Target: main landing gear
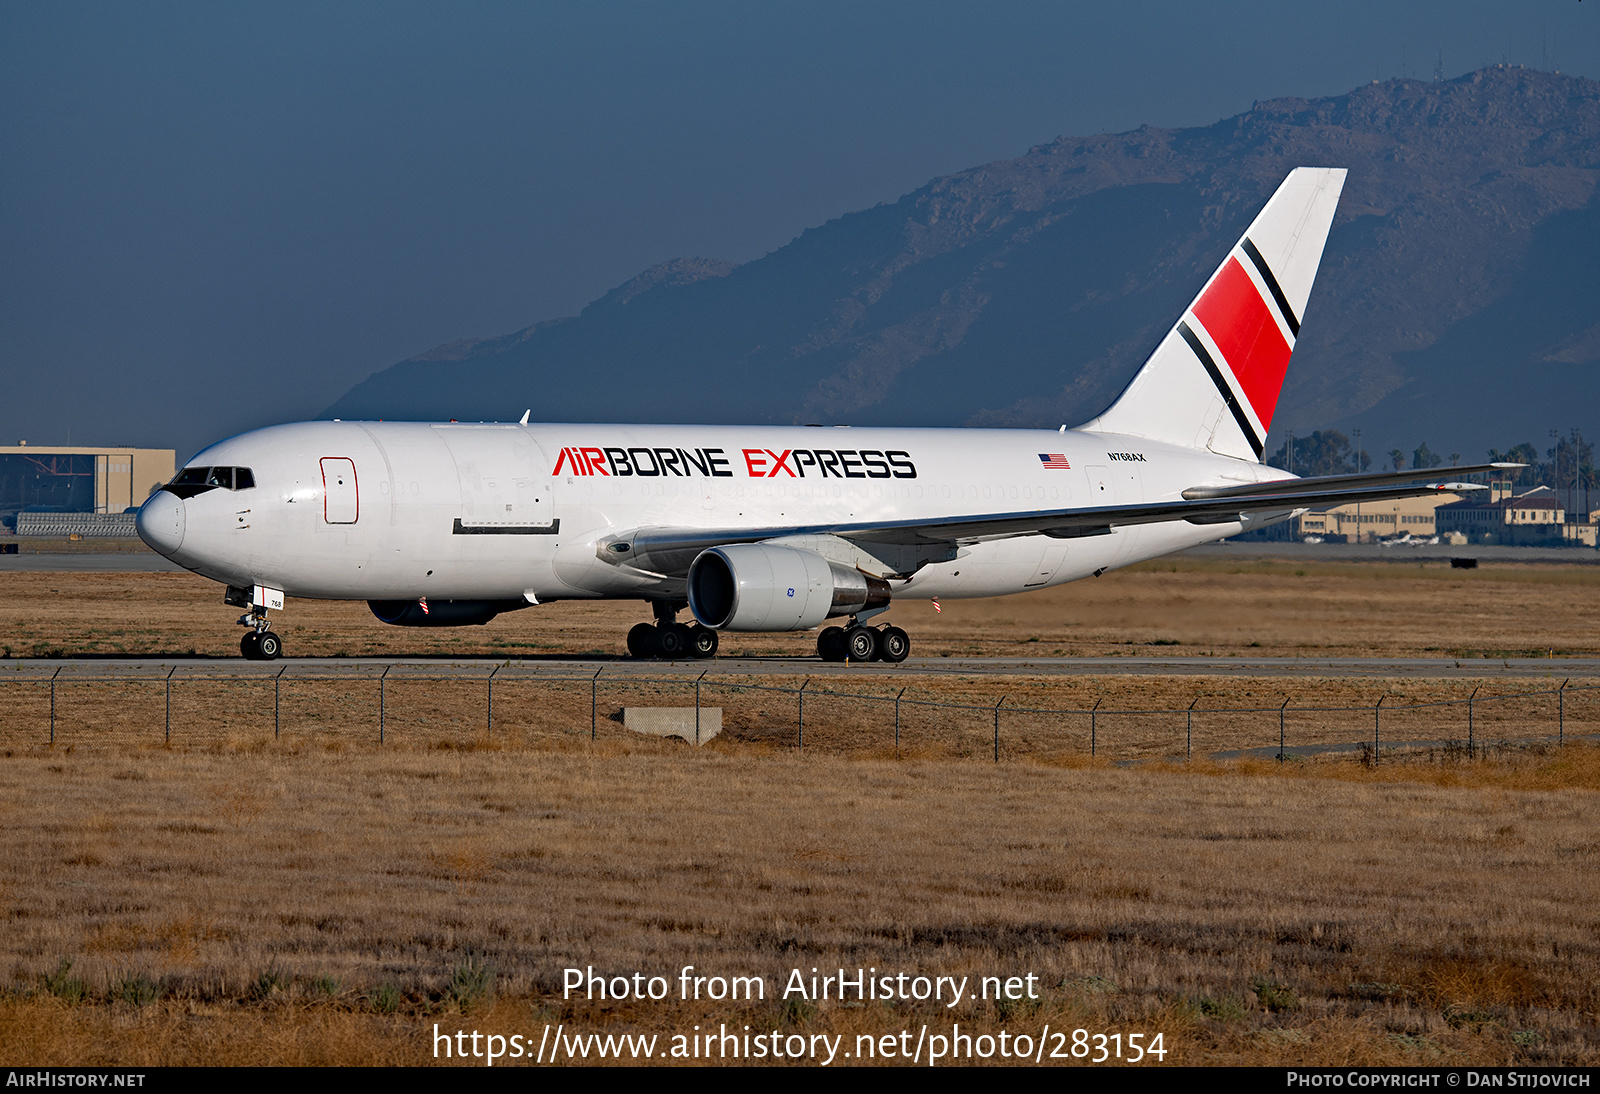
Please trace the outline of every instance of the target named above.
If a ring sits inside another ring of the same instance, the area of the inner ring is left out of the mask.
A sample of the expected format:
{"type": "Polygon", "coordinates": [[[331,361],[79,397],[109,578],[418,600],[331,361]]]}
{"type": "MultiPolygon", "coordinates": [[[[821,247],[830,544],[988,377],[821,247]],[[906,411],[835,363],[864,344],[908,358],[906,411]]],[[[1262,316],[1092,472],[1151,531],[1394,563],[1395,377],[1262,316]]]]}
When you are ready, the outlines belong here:
{"type": "Polygon", "coordinates": [[[697,622],[687,625],[676,622],[676,614],[688,604],[653,601],[656,623],[639,623],[631,629],[627,637],[629,655],[639,658],[658,658],[671,660],[715,657],[719,644],[718,631],[704,627],[697,622]]]}
{"type": "Polygon", "coordinates": [[[907,658],[910,647],[909,636],[902,629],[892,626],[875,628],[852,621],[849,627],[830,626],[823,629],[818,636],[817,646],[819,655],[826,662],[857,662],[880,661],[898,664],[907,658]]]}

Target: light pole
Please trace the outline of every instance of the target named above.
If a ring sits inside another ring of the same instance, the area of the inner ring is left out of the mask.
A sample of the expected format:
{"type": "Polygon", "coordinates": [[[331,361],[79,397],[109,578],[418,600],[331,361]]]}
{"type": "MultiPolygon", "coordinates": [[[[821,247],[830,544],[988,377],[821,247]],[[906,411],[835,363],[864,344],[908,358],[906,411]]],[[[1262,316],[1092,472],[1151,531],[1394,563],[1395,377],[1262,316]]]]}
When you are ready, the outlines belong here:
{"type": "MultiPolygon", "coordinates": [[[[1362,468],[1361,431],[1358,427],[1352,431],[1354,436],[1358,467],[1357,474],[1361,474],[1362,468]]],[[[1356,520],[1357,530],[1356,541],[1359,545],[1363,540],[1364,531],[1361,513],[1361,504],[1358,499],[1356,511],[1356,520]]]]}

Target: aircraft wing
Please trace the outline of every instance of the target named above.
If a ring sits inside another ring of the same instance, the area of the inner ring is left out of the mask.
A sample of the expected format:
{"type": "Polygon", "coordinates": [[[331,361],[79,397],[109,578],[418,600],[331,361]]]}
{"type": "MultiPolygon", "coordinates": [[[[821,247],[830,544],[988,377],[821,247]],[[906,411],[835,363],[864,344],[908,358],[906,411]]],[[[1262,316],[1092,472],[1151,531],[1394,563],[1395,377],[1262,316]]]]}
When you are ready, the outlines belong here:
{"type": "MultiPolygon", "coordinates": [[[[1437,481],[1439,474],[1414,471],[1284,480],[1229,486],[1197,486],[1184,491],[1181,499],[1131,504],[880,521],[859,521],[742,529],[644,528],[611,536],[600,542],[602,557],[664,576],[683,576],[698,553],[708,548],[797,536],[831,535],[853,540],[891,544],[962,544],[1034,534],[1066,539],[1111,533],[1116,527],[1182,520],[1201,525],[1233,523],[1244,514],[1283,512],[1357,502],[1483,490],[1486,486],[1455,481],[1437,481]]],[[[1490,464],[1442,469],[1447,474],[1509,469],[1523,465],[1490,464]]]]}

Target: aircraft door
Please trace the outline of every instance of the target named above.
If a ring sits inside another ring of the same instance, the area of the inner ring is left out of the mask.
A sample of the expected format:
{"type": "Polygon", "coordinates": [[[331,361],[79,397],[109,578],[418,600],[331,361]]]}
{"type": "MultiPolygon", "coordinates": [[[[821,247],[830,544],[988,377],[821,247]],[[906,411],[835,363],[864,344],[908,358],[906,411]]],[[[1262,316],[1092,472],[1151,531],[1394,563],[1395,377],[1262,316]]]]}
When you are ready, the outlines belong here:
{"type": "Polygon", "coordinates": [[[1033,573],[1024,583],[1024,588],[1036,588],[1048,585],[1067,556],[1068,542],[1064,540],[1048,540],[1033,573]]]}
{"type": "MultiPolygon", "coordinates": [[[[1137,463],[1119,462],[1113,465],[1085,465],[1089,505],[1107,506],[1135,504],[1143,500],[1142,482],[1137,463]]],[[[1137,525],[1123,525],[1115,530],[1114,540],[1115,546],[1107,557],[1110,565],[1120,565],[1130,557],[1142,535],[1142,528],[1137,525]]]]}
{"type": "Polygon", "coordinates": [[[1089,505],[1111,505],[1117,503],[1117,498],[1114,481],[1109,474],[1109,468],[1104,465],[1086,465],[1084,469],[1087,483],[1089,505]]]}
{"type": "Polygon", "coordinates": [[[353,459],[326,457],[320,460],[324,489],[324,520],[330,524],[355,524],[359,517],[359,498],[356,472],[353,459]]]}

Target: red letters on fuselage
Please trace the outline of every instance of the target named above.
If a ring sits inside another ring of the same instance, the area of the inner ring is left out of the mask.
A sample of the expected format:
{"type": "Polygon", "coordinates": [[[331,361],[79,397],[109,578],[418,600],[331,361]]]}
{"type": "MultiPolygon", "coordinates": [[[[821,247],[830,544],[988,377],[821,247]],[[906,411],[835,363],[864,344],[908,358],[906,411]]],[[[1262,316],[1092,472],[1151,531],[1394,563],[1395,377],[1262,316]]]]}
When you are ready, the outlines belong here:
{"type": "MultiPolygon", "coordinates": [[[[561,449],[552,475],[570,474],[579,476],[650,477],[734,477],[729,460],[721,448],[612,447],[600,448],[569,447],[561,449]]],[[[783,475],[792,478],[822,477],[876,479],[916,479],[918,471],[906,450],[825,450],[748,448],[740,450],[749,478],[771,478],[783,475]]]]}

